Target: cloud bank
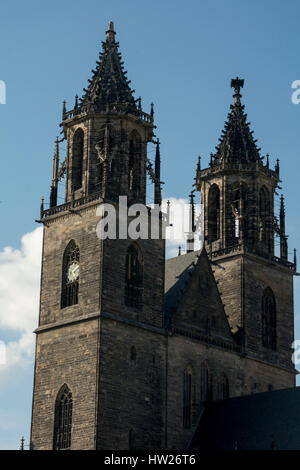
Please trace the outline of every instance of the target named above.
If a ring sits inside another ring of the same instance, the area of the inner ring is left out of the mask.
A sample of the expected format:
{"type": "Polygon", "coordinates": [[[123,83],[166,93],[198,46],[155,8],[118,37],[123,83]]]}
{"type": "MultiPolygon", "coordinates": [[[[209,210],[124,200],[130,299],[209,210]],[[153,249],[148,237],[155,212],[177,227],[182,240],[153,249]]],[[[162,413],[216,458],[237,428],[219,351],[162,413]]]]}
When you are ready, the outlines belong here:
{"type": "Polygon", "coordinates": [[[11,247],[5,247],[0,253],[0,339],[4,344],[6,349],[5,354],[5,363],[0,365],[0,371],[1,385],[3,386],[9,379],[16,380],[18,374],[25,370],[28,366],[32,364],[34,353],[34,345],[35,337],[32,331],[37,327],[39,307],[39,295],[41,264],[42,242],[42,227],[39,227],[32,232],[26,234],[21,238],[21,249],[14,249],[11,247]]]}

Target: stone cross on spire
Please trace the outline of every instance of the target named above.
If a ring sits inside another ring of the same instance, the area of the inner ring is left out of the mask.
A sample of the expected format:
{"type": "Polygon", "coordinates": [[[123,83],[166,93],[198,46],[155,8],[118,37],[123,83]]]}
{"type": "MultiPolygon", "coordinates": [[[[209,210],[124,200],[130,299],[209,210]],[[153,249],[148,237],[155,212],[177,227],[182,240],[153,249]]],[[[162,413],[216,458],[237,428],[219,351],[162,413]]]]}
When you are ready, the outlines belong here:
{"type": "Polygon", "coordinates": [[[244,79],[239,79],[239,77],[235,77],[237,78],[231,80],[231,87],[234,88],[235,92],[233,96],[234,98],[234,103],[235,105],[240,103],[240,99],[242,95],[240,93],[240,88],[243,88],[244,84],[244,79]]]}

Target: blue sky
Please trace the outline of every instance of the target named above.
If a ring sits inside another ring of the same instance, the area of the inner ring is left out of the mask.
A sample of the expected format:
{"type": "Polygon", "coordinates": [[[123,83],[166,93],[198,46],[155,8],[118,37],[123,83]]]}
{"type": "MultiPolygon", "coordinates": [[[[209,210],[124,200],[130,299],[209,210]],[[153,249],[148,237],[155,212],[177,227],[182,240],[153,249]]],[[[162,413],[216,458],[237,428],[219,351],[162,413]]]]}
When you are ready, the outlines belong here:
{"type": "MultiPolygon", "coordinates": [[[[81,95],[97,59],[109,20],[113,20],[126,68],[137,97],[141,94],[145,111],[149,110],[151,101],[155,103],[156,134],[161,140],[162,167],[165,196],[180,198],[188,196],[194,180],[197,157],[200,153],[204,166],[217,143],[233,97],[229,79],[238,75],[245,79],[245,87],[242,92],[247,114],[263,154],[270,153],[272,165],[280,157],[283,192],[286,198],[290,252],[295,247],[300,248],[299,189],[300,160],[299,153],[300,106],[291,103],[292,82],[300,78],[299,43],[299,23],[300,5],[299,1],[255,0],[244,2],[233,0],[198,1],[154,0],[102,1],[54,0],[47,2],[28,0],[24,2],[2,0],[0,14],[0,79],[5,81],[7,88],[7,104],[0,106],[0,201],[1,224],[0,251],[10,245],[15,251],[31,244],[20,245],[23,234],[35,231],[41,196],[48,198],[55,136],[60,132],[59,126],[63,99],[67,99],[67,107],[72,109],[75,93],[81,95]]],[[[7,428],[0,427],[0,448],[15,447],[23,433],[28,440],[31,402],[32,365],[29,361],[17,374],[5,376],[0,386],[0,419],[10,424],[7,428]]],[[[20,332],[7,325],[2,328],[2,340],[15,341],[20,332]]],[[[296,279],[295,313],[300,317],[300,284],[296,279]]],[[[295,334],[300,338],[300,321],[295,334]]]]}

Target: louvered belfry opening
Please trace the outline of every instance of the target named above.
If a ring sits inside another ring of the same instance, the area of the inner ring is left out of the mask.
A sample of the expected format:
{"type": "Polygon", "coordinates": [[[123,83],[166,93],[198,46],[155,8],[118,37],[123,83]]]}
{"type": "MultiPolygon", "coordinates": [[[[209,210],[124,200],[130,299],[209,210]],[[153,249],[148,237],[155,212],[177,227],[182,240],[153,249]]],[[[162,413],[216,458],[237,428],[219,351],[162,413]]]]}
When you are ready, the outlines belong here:
{"type": "Polygon", "coordinates": [[[217,185],[215,183],[211,188],[209,192],[208,201],[208,239],[210,243],[215,241],[220,238],[220,191],[217,185]]]}
{"type": "Polygon", "coordinates": [[[84,131],[80,128],[76,130],[73,138],[72,159],[72,191],[76,191],[82,187],[83,165],[84,141],[84,131]]]}

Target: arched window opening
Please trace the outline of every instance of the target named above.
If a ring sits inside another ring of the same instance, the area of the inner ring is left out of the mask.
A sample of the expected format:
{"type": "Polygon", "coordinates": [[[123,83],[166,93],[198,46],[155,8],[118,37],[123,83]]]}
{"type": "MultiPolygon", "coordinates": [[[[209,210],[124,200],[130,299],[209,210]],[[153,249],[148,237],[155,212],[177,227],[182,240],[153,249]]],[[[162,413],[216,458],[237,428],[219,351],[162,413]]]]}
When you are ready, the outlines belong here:
{"type": "Polygon", "coordinates": [[[130,307],[141,308],[142,306],[143,282],[143,271],[142,258],[140,250],[136,245],[132,245],[127,249],[126,262],[125,289],[125,304],[130,307]]]}
{"type": "Polygon", "coordinates": [[[236,241],[240,239],[241,233],[242,228],[246,231],[246,224],[247,216],[246,218],[247,209],[248,188],[246,184],[242,182],[242,183],[238,182],[233,185],[232,192],[231,201],[232,221],[232,238],[236,241]],[[241,220],[243,217],[243,227],[242,227],[241,220]]]}
{"type": "Polygon", "coordinates": [[[211,378],[208,365],[205,361],[201,365],[201,391],[200,389],[201,395],[201,399],[202,401],[206,401],[211,399],[211,389],[212,391],[211,382],[211,378]]]}
{"type": "Polygon", "coordinates": [[[262,342],[263,346],[269,349],[276,350],[277,337],[276,330],[276,303],[275,298],[273,292],[270,288],[266,288],[263,294],[262,301],[262,342]]]}
{"type": "Polygon", "coordinates": [[[71,441],[72,419],[72,409],[73,405],[72,400],[72,394],[67,385],[64,385],[59,392],[56,399],[55,406],[54,433],[53,448],[54,450],[71,449],[71,441]]]}
{"type": "Polygon", "coordinates": [[[137,357],[136,349],[135,346],[132,346],[130,352],[130,357],[131,361],[135,362],[137,357]]]}
{"type": "Polygon", "coordinates": [[[191,428],[192,422],[192,370],[190,366],[187,366],[184,371],[183,380],[183,428],[187,429],[191,428]]]}
{"type": "Polygon", "coordinates": [[[218,400],[223,400],[229,398],[229,384],[227,376],[224,374],[222,374],[218,380],[218,387],[217,391],[218,395],[218,400]]]}
{"type": "Polygon", "coordinates": [[[69,244],[65,250],[63,258],[62,277],[62,285],[61,304],[61,308],[63,308],[74,305],[78,304],[79,278],[79,267],[80,253],[79,248],[73,240],[69,244]]]}
{"type": "Polygon", "coordinates": [[[208,197],[208,239],[210,243],[220,238],[220,191],[217,185],[214,184],[210,189],[208,197]]]}
{"type": "Polygon", "coordinates": [[[75,133],[73,138],[72,161],[72,191],[76,191],[82,187],[83,165],[84,141],[84,133],[82,129],[78,128],[75,133]]]}
{"type": "Polygon", "coordinates": [[[139,192],[140,188],[140,176],[141,170],[140,166],[141,162],[141,140],[139,134],[135,131],[133,131],[130,138],[129,145],[129,155],[128,178],[128,186],[130,191],[139,192]]]}

